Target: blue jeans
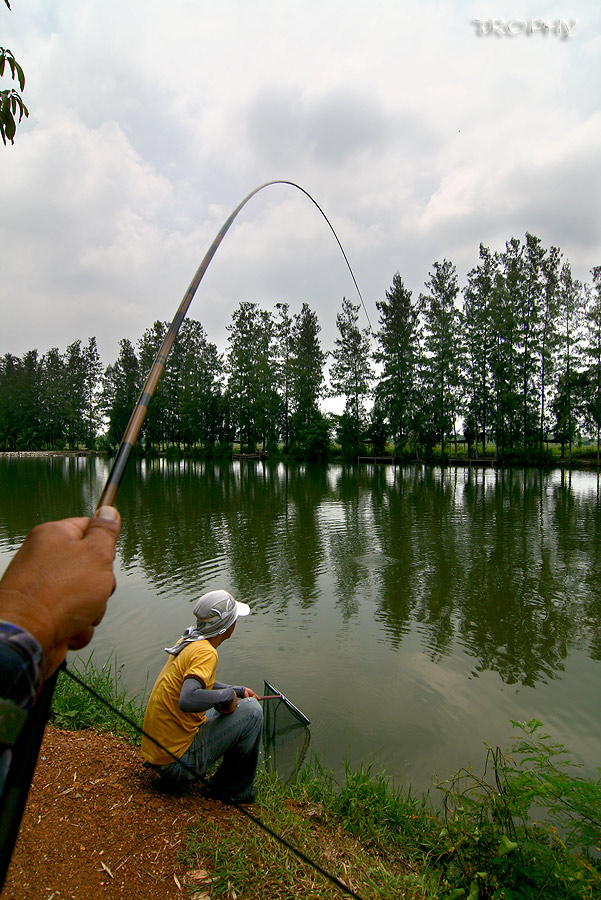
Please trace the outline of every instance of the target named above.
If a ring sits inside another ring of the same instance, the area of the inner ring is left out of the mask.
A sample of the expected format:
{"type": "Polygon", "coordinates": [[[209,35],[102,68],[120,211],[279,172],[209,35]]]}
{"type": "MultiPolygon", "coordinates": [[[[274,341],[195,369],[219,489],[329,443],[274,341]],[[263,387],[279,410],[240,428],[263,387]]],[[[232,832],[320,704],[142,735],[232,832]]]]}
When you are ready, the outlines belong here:
{"type": "Polygon", "coordinates": [[[241,801],[252,795],[260,750],[262,729],[262,710],[258,701],[253,698],[239,699],[235,711],[224,716],[213,709],[207,711],[206,718],[189,747],[178,760],[161,771],[162,778],[180,785],[199,779],[213,763],[222,757],[222,762],[211,781],[211,791],[235,801],[241,801]],[[194,773],[183,766],[181,762],[192,768],[194,773]]]}

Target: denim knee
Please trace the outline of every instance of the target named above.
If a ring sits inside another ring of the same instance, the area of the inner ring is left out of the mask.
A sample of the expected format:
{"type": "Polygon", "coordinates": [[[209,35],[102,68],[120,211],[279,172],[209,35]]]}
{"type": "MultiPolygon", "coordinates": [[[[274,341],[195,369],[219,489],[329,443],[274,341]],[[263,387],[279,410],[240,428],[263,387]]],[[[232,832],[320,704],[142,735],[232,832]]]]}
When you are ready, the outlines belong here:
{"type": "Polygon", "coordinates": [[[259,702],[254,698],[247,698],[244,705],[248,707],[244,712],[246,718],[247,718],[258,728],[262,728],[263,715],[263,711],[259,702]]]}

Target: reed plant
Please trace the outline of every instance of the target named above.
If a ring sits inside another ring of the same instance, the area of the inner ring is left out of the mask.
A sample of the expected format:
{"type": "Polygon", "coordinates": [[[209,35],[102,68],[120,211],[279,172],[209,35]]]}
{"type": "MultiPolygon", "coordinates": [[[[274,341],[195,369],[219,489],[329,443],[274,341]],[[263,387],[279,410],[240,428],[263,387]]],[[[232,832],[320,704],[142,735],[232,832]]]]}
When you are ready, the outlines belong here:
{"type": "Polygon", "coordinates": [[[450,779],[437,785],[442,793],[444,826],[440,835],[439,865],[452,889],[446,896],[450,900],[464,897],[468,900],[576,900],[601,896],[601,769],[594,780],[579,776],[566,748],[542,731],[542,723],[534,719],[528,722],[512,722],[518,733],[508,754],[487,746],[486,763],[482,776],[467,768],[455,772],[450,779]]]}

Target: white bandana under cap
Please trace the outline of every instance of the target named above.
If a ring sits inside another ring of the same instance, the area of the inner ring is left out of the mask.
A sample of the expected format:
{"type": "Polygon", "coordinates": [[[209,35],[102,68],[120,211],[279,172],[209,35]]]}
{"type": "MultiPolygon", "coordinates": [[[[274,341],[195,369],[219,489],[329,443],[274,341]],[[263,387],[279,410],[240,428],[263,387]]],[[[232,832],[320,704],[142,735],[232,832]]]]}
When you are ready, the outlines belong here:
{"type": "Polygon", "coordinates": [[[172,655],[176,655],[188,644],[200,640],[208,639],[224,633],[236,620],[240,616],[247,616],[250,612],[250,607],[246,604],[237,602],[230,593],[224,590],[215,590],[201,596],[194,605],[193,612],[196,617],[196,624],[189,627],[173,647],[163,649],[172,655]]]}

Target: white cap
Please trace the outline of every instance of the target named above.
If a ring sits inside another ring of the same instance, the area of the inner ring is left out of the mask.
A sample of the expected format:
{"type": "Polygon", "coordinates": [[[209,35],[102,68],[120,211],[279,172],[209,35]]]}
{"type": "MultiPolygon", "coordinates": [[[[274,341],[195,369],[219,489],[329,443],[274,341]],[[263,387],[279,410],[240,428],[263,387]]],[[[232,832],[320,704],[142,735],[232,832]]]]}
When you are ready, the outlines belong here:
{"type": "Polygon", "coordinates": [[[223,633],[235,622],[237,618],[249,615],[251,609],[247,604],[236,601],[230,593],[224,590],[216,590],[207,593],[200,597],[194,605],[193,612],[197,620],[196,630],[206,638],[213,637],[223,633]]]}

